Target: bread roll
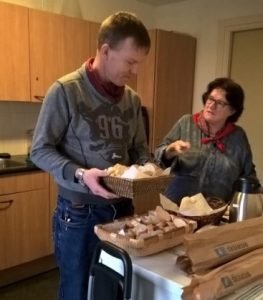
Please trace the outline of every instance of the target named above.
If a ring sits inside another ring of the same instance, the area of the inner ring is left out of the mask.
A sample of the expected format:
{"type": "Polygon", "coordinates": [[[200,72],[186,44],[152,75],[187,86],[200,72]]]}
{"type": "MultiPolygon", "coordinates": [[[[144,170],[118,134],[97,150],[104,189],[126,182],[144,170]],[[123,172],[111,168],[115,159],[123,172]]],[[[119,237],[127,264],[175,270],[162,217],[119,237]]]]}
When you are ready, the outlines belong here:
{"type": "Polygon", "coordinates": [[[128,168],[127,166],[119,164],[115,164],[114,166],[108,168],[107,170],[107,174],[110,176],[114,176],[118,177],[122,175],[128,168]]]}
{"type": "Polygon", "coordinates": [[[213,210],[209,205],[204,197],[201,193],[200,193],[190,197],[184,197],[181,202],[179,209],[179,212],[185,215],[192,216],[200,216],[210,214],[213,210]]]}
{"type": "Polygon", "coordinates": [[[139,179],[144,178],[151,177],[151,176],[144,173],[138,169],[138,166],[134,165],[131,166],[124,171],[121,176],[122,178],[133,179],[139,179]]]}

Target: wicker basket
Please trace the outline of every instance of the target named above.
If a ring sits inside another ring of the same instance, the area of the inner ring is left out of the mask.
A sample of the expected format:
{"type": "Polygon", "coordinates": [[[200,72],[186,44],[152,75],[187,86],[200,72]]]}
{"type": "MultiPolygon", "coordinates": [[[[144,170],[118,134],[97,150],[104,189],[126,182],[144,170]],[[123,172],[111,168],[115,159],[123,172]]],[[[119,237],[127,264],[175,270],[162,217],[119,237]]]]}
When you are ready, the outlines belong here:
{"type": "Polygon", "coordinates": [[[178,228],[174,228],[161,234],[157,234],[147,238],[141,239],[134,239],[117,233],[122,228],[126,221],[133,218],[127,218],[125,219],[102,225],[95,225],[95,232],[100,239],[108,241],[114,244],[127,251],[130,255],[135,256],[145,256],[153,254],[178,245],[183,243],[183,237],[185,233],[192,233],[196,228],[196,222],[184,220],[187,222],[187,226],[178,228]]]}
{"type": "Polygon", "coordinates": [[[227,208],[226,202],[219,198],[214,197],[212,198],[208,198],[206,199],[208,203],[212,209],[216,209],[222,208],[222,210],[216,212],[208,215],[200,216],[188,216],[181,214],[178,211],[177,215],[187,219],[190,219],[196,221],[197,223],[198,228],[202,227],[209,224],[218,225],[220,222],[227,208]]]}
{"type": "Polygon", "coordinates": [[[120,196],[132,199],[139,195],[149,193],[156,193],[158,194],[163,192],[173,176],[167,175],[161,176],[148,178],[136,179],[128,179],[117,177],[112,176],[108,176],[103,179],[105,186],[115,193],[120,196]]]}

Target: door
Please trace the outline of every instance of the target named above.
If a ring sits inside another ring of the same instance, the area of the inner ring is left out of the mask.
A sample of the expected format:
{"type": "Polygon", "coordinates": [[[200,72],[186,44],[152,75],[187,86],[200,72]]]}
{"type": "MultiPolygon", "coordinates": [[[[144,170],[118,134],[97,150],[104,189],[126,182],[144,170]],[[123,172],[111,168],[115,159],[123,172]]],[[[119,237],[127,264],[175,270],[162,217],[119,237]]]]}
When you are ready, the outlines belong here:
{"type": "Polygon", "coordinates": [[[246,98],[245,96],[244,112],[238,123],[240,125],[244,128],[248,136],[252,150],[257,173],[262,184],[263,182],[263,159],[262,155],[263,151],[263,142],[261,129],[263,125],[262,116],[263,112],[262,89],[263,67],[263,28],[254,29],[234,32],[232,36],[232,50],[230,60],[230,69],[229,73],[230,77],[240,83],[244,89],[246,98]]]}
{"type": "Polygon", "coordinates": [[[155,86],[155,97],[154,110],[155,118],[153,124],[153,150],[157,146],[179,118],[186,113],[191,113],[192,107],[193,85],[195,58],[195,47],[196,41],[193,37],[186,35],[173,32],[158,30],[157,35],[156,61],[155,72],[156,79],[155,86]]]}

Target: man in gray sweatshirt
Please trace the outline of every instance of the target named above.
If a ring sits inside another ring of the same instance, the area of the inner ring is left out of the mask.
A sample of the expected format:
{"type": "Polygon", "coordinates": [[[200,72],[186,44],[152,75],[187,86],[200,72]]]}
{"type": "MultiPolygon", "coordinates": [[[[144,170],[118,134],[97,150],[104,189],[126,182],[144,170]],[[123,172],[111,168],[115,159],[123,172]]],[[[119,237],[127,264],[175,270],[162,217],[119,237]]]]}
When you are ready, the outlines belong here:
{"type": "Polygon", "coordinates": [[[58,196],[57,205],[53,218],[53,235],[55,246],[55,253],[60,273],[60,282],[59,299],[73,300],[84,300],[87,296],[88,273],[93,249],[98,240],[94,232],[94,225],[112,221],[117,218],[133,214],[133,207],[131,199],[121,198],[104,187],[100,180],[108,174],[105,169],[117,163],[127,165],[136,164],[143,164],[150,159],[144,125],[142,117],[140,100],[138,94],[126,85],[131,76],[136,75],[138,66],[145,58],[150,48],[150,38],[144,25],[135,15],[125,12],[118,12],[108,17],[102,24],[98,36],[96,57],[88,59],[78,70],[59,79],[49,88],[42,106],[34,134],[31,153],[31,160],[40,168],[52,174],[58,185],[58,196]]]}

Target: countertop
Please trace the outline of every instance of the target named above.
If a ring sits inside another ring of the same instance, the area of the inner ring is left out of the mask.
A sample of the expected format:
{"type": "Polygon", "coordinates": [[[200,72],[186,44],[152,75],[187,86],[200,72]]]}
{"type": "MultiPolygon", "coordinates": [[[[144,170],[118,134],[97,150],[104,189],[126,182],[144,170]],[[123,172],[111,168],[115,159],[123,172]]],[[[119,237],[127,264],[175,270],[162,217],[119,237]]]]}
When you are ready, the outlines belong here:
{"type": "Polygon", "coordinates": [[[32,163],[28,155],[24,154],[26,155],[13,155],[11,156],[11,160],[14,161],[21,163],[21,165],[13,167],[10,167],[0,168],[0,176],[5,174],[16,173],[40,170],[39,168],[32,163]]]}

